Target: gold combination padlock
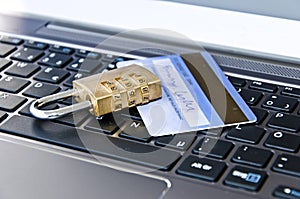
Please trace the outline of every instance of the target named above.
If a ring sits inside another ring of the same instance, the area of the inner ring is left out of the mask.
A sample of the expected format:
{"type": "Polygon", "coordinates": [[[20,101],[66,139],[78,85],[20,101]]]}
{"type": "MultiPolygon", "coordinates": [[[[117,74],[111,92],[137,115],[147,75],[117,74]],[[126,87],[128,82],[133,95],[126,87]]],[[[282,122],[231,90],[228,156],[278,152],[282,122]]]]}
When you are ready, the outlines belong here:
{"type": "Polygon", "coordinates": [[[30,107],[30,112],[36,117],[42,119],[54,119],[72,112],[90,107],[90,112],[96,116],[99,116],[125,108],[147,103],[150,101],[160,98],[162,95],[161,81],[157,76],[147,69],[138,65],[132,65],[101,73],[84,78],[73,81],[73,89],[38,99],[33,102],[30,107]],[[72,105],[52,110],[41,110],[40,108],[45,105],[71,96],[75,97],[76,103],[72,105]]]}

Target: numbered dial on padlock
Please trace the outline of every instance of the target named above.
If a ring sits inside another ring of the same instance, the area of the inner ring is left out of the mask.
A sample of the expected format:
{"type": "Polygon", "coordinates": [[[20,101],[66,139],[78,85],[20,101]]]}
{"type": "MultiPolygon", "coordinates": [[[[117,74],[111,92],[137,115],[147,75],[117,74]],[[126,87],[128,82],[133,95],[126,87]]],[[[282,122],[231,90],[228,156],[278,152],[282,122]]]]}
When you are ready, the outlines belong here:
{"type": "Polygon", "coordinates": [[[30,108],[31,113],[38,118],[47,119],[53,119],[82,108],[90,107],[90,110],[94,115],[99,116],[125,108],[147,103],[150,101],[160,98],[162,95],[161,80],[154,74],[145,68],[138,65],[132,65],[120,68],[91,76],[73,81],[73,90],[67,91],[49,96],[44,97],[33,102],[30,108]],[[71,106],[66,107],[54,110],[48,110],[46,111],[38,109],[44,105],[69,96],[74,96],[77,102],[71,106]]]}
{"type": "Polygon", "coordinates": [[[143,67],[136,65],[132,65],[130,66],[121,68],[73,81],[73,88],[79,91],[78,96],[75,98],[77,102],[81,102],[87,100],[91,102],[92,106],[92,112],[97,116],[116,111],[120,110],[124,108],[136,106],[136,105],[148,103],[150,101],[161,97],[162,93],[161,87],[161,83],[158,77],[150,71],[143,67]]]}

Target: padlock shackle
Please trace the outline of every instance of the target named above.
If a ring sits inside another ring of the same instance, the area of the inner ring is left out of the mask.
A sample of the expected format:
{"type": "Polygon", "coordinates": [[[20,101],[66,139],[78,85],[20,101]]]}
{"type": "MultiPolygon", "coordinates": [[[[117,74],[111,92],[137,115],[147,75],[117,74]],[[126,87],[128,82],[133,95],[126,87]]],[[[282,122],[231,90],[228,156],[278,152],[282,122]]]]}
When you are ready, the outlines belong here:
{"type": "Polygon", "coordinates": [[[30,111],[32,115],[40,119],[55,119],[65,115],[73,112],[76,111],[91,107],[91,102],[87,101],[85,101],[68,106],[51,110],[40,110],[39,108],[46,104],[53,103],[59,100],[70,97],[75,96],[77,96],[80,91],[73,89],[69,90],[52,95],[43,97],[39,99],[35,100],[34,100],[30,106],[30,111]]]}

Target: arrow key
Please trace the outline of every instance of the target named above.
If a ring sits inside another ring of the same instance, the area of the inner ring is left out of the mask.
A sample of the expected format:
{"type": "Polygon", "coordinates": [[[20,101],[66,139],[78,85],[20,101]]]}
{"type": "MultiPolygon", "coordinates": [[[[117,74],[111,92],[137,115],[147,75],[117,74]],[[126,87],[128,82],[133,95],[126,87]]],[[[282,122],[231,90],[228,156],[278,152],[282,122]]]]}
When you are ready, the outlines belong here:
{"type": "Polygon", "coordinates": [[[46,68],[35,76],[34,79],[37,80],[52,83],[58,84],[59,83],[68,76],[69,76],[69,72],[63,70],[49,67],[47,68],[46,68]]]}

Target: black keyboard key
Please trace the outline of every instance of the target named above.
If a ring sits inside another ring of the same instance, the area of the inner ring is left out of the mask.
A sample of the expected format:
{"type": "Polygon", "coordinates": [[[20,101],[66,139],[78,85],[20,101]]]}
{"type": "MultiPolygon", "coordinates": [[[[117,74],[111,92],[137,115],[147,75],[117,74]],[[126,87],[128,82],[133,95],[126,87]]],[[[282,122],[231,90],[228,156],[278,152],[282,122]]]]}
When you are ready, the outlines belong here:
{"type": "Polygon", "coordinates": [[[14,77],[10,76],[8,76],[4,78],[0,81],[0,90],[12,93],[17,93],[24,89],[26,86],[30,84],[30,81],[14,77]]]}
{"type": "Polygon", "coordinates": [[[19,45],[23,43],[24,41],[22,39],[6,36],[2,36],[0,40],[2,43],[12,44],[15,45],[19,45]]]}
{"type": "Polygon", "coordinates": [[[74,49],[71,48],[58,45],[54,45],[52,46],[51,46],[50,50],[49,48],[50,51],[60,53],[70,55],[74,52],[74,49]]]}
{"type": "Polygon", "coordinates": [[[120,62],[131,60],[131,58],[121,57],[116,57],[115,59],[108,64],[107,69],[110,70],[115,69],[117,67],[117,63],[120,62]]]}
{"type": "Polygon", "coordinates": [[[263,96],[263,94],[259,92],[250,90],[241,89],[239,93],[241,96],[245,101],[248,105],[255,105],[260,101],[263,96]]]}
{"type": "Polygon", "coordinates": [[[248,126],[238,126],[240,127],[230,129],[226,136],[227,139],[235,140],[241,142],[243,142],[251,144],[257,144],[261,140],[265,133],[265,130],[262,128],[246,125],[248,126]]]}
{"type": "Polygon", "coordinates": [[[232,161],[238,163],[261,168],[265,167],[273,155],[271,151],[266,150],[254,147],[244,145],[239,147],[232,158],[232,161]]]}
{"type": "MultiPolygon", "coordinates": [[[[25,107],[20,110],[19,113],[20,114],[28,116],[33,117],[33,116],[30,111],[29,108],[31,104],[32,103],[28,103],[25,107]]],[[[58,105],[57,103],[51,103],[53,104],[48,104],[41,107],[39,108],[42,110],[53,110],[60,107],[58,105]]]]}
{"type": "Polygon", "coordinates": [[[155,142],[155,144],[160,146],[174,148],[172,149],[182,150],[186,151],[193,142],[195,139],[195,133],[182,133],[184,134],[171,135],[158,137],[155,142]]]}
{"type": "Polygon", "coordinates": [[[63,83],[65,85],[63,86],[71,87],[73,86],[72,82],[75,80],[77,80],[81,78],[88,76],[82,73],[77,73],[75,74],[74,74],[70,77],[63,83]]]}
{"type": "Polygon", "coordinates": [[[268,114],[269,113],[265,110],[257,108],[252,108],[253,113],[256,115],[257,119],[258,120],[254,123],[257,124],[261,124],[267,116],[268,114]]]}
{"type": "Polygon", "coordinates": [[[242,87],[246,85],[246,80],[234,77],[228,77],[229,80],[233,85],[238,87],[242,87]]]}
{"type": "Polygon", "coordinates": [[[214,128],[212,129],[202,130],[197,133],[200,135],[207,135],[215,137],[220,137],[222,134],[224,130],[224,128],[214,128]]]}
{"type": "Polygon", "coordinates": [[[41,50],[44,50],[48,48],[48,44],[41,42],[39,42],[30,40],[26,42],[25,42],[24,46],[27,47],[33,48],[41,50]]]}
{"type": "Polygon", "coordinates": [[[71,105],[75,102],[76,102],[75,98],[73,97],[68,97],[70,98],[66,98],[59,101],[59,103],[66,105],[71,105]]]}
{"type": "Polygon", "coordinates": [[[251,191],[257,191],[261,188],[267,177],[267,176],[266,172],[258,170],[248,168],[239,166],[235,166],[230,172],[226,178],[224,182],[227,185],[251,191]]]}
{"type": "Polygon", "coordinates": [[[225,163],[212,160],[205,158],[201,158],[194,156],[188,156],[190,157],[186,158],[176,171],[178,174],[194,178],[211,182],[213,182],[217,181],[224,172],[226,168],[227,167],[225,163]]]}
{"type": "Polygon", "coordinates": [[[14,95],[8,94],[9,93],[0,92],[0,109],[4,111],[12,112],[19,108],[20,106],[24,104],[27,100],[26,98],[14,95]]]}
{"type": "Polygon", "coordinates": [[[285,186],[281,185],[279,186],[274,190],[273,195],[274,196],[279,198],[288,199],[300,199],[300,190],[289,186],[285,186]]]}
{"type": "Polygon", "coordinates": [[[11,56],[11,60],[12,59],[25,62],[33,62],[37,60],[39,58],[44,54],[43,51],[38,50],[36,49],[28,48],[24,47],[26,48],[22,48],[16,52],[11,56]]]}
{"type": "Polygon", "coordinates": [[[42,81],[45,82],[57,84],[64,80],[65,78],[69,76],[70,73],[64,70],[60,69],[53,68],[49,67],[47,67],[42,71],[37,74],[34,78],[36,80],[42,81]]]}
{"type": "Polygon", "coordinates": [[[105,114],[107,115],[103,115],[97,118],[96,117],[92,117],[92,118],[85,127],[86,129],[103,133],[111,135],[114,134],[119,128],[121,124],[122,126],[123,121],[119,120],[119,118],[115,119],[113,114],[105,114]]]}
{"type": "Polygon", "coordinates": [[[273,93],[277,91],[277,86],[272,84],[262,82],[258,81],[254,81],[250,84],[249,88],[257,90],[259,90],[273,93]]]}
{"type": "Polygon", "coordinates": [[[5,119],[7,118],[8,114],[6,112],[2,111],[0,111],[0,122],[1,122],[5,119]]]}
{"type": "Polygon", "coordinates": [[[105,62],[110,62],[110,63],[117,57],[111,54],[106,54],[103,56],[103,60],[107,61],[105,62]]]}
{"type": "Polygon", "coordinates": [[[0,71],[1,71],[8,67],[12,62],[12,61],[5,59],[0,58],[0,71]]]}
{"type": "Polygon", "coordinates": [[[56,93],[59,91],[60,91],[60,87],[58,86],[48,84],[40,82],[36,82],[36,83],[27,89],[23,94],[23,95],[35,98],[39,98],[56,93]]]}
{"type": "Polygon", "coordinates": [[[270,127],[279,129],[287,131],[295,132],[299,131],[300,127],[300,117],[292,115],[285,114],[283,113],[279,113],[279,112],[275,114],[269,120],[267,125],[270,127]]]}
{"type": "Polygon", "coordinates": [[[277,172],[289,175],[300,177],[300,169],[299,164],[300,166],[300,157],[286,154],[283,154],[278,156],[273,165],[272,169],[277,172]]]}
{"type": "Polygon", "coordinates": [[[40,66],[39,66],[35,64],[28,63],[22,62],[17,62],[11,67],[7,70],[5,72],[6,74],[16,76],[27,78],[31,76],[37,72],[39,69],[40,71],[40,66]]]}
{"type": "Polygon", "coordinates": [[[218,138],[204,137],[203,137],[196,146],[193,150],[193,153],[198,154],[205,156],[211,157],[219,159],[225,159],[232,149],[234,145],[230,142],[225,141],[217,139],[218,138]]]}
{"type": "Polygon", "coordinates": [[[11,53],[17,49],[15,46],[10,45],[6,44],[1,44],[0,42],[0,57],[5,57],[9,55],[11,53]]]}
{"type": "Polygon", "coordinates": [[[68,55],[53,52],[43,57],[39,62],[39,64],[52,67],[56,67],[60,68],[63,67],[72,60],[72,57],[68,55]]]}
{"type": "Polygon", "coordinates": [[[101,54],[94,52],[87,51],[82,49],[78,50],[77,50],[75,55],[79,57],[87,58],[92,59],[99,59],[101,56],[101,54]]]}
{"type": "Polygon", "coordinates": [[[120,115],[125,118],[130,118],[136,120],[142,120],[140,115],[139,112],[136,107],[130,107],[132,108],[121,109],[123,110],[119,111],[120,115]]]}
{"type": "Polygon", "coordinates": [[[291,112],[294,110],[298,103],[298,100],[296,99],[280,96],[274,95],[272,95],[268,97],[263,104],[262,107],[274,110],[287,112],[291,112]]]}
{"type": "Polygon", "coordinates": [[[300,137],[292,134],[285,133],[278,131],[276,131],[269,135],[269,136],[265,143],[266,146],[272,148],[290,152],[296,152],[299,150],[300,144],[300,137]]]}
{"type": "Polygon", "coordinates": [[[56,122],[67,125],[77,127],[82,124],[85,120],[90,114],[88,111],[89,110],[80,110],[62,117],[55,119],[54,122],[56,122]]]}
{"type": "Polygon", "coordinates": [[[113,158],[122,161],[124,161],[153,168],[153,169],[168,170],[172,167],[175,162],[180,158],[180,154],[174,151],[163,149],[153,146],[147,145],[118,138],[110,137],[100,134],[94,133],[84,130],[76,129],[72,127],[56,123],[50,122],[46,120],[38,120],[30,117],[18,116],[14,116],[0,126],[0,130],[4,132],[45,142],[58,145],[69,148],[113,158]]]}
{"type": "Polygon", "coordinates": [[[67,67],[67,69],[74,71],[79,71],[85,73],[91,73],[96,70],[100,69],[101,65],[102,67],[102,62],[98,60],[87,59],[83,58],[80,58],[76,60],[67,67]]]}
{"type": "Polygon", "coordinates": [[[137,140],[135,141],[147,142],[151,139],[151,135],[148,132],[148,131],[145,126],[143,122],[138,120],[129,120],[128,122],[127,120],[125,127],[119,135],[122,137],[130,139],[137,140]]]}
{"type": "Polygon", "coordinates": [[[281,93],[284,95],[293,96],[291,97],[296,97],[300,98],[300,89],[289,87],[285,87],[282,91],[281,93]]]}

